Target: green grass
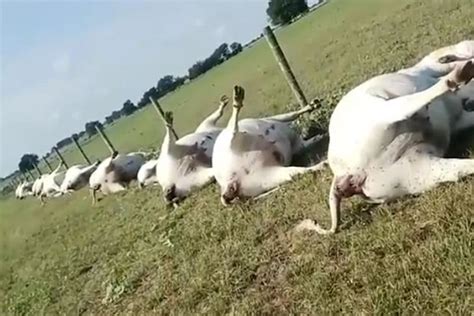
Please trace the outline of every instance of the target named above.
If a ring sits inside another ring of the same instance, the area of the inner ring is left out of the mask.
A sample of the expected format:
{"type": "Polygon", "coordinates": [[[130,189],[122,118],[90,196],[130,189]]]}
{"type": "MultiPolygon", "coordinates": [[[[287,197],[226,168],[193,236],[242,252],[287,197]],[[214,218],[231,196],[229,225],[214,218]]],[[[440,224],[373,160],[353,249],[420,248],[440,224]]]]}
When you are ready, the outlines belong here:
{"type": "MultiPolygon", "coordinates": [[[[327,198],[331,173],[326,172],[316,177],[301,177],[266,199],[226,208],[220,206],[216,186],[211,186],[187,199],[178,210],[165,209],[158,189],[151,188],[141,192],[134,188],[125,193],[108,197],[92,208],[85,189],[72,196],[50,200],[44,208],[34,198],[23,201],[0,200],[1,265],[0,288],[1,314],[93,314],[97,315],[128,314],[364,314],[469,314],[473,311],[474,255],[473,251],[474,185],[472,179],[457,184],[445,185],[418,198],[409,198],[389,205],[371,206],[355,198],[343,204],[343,228],[337,235],[324,237],[311,234],[296,234],[292,230],[299,220],[310,217],[328,223],[327,198]]],[[[467,38],[474,38],[474,1],[370,0],[332,0],[329,4],[281,31],[277,35],[307,96],[324,98],[326,106],[322,114],[313,116],[324,126],[330,109],[342,94],[358,83],[374,75],[412,64],[432,49],[467,38]]],[[[237,83],[247,88],[246,117],[281,112],[293,98],[265,42],[260,42],[161,101],[165,108],[174,110],[179,134],[191,131],[204,116],[213,109],[221,93],[230,94],[232,86],[237,83]]],[[[112,126],[108,131],[110,137],[121,151],[155,147],[160,143],[163,129],[150,107],[112,126]]],[[[92,140],[84,149],[91,155],[100,157],[107,152],[97,140],[92,140]]],[[[65,153],[68,160],[80,162],[80,156],[74,151],[65,153]]],[[[474,140],[472,133],[463,141],[472,147],[474,140]]]]}

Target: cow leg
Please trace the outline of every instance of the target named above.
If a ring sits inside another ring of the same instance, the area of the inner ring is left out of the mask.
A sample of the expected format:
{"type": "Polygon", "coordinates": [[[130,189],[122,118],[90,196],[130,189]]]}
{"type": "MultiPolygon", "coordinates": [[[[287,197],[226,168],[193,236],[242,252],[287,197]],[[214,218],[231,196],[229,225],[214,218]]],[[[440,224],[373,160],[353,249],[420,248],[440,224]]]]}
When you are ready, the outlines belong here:
{"type": "Polygon", "coordinates": [[[304,140],[300,137],[297,138],[297,142],[294,147],[293,152],[293,156],[297,156],[305,152],[307,149],[312,147],[320,142],[324,137],[324,135],[316,135],[307,140],[304,140]]]}
{"type": "Polygon", "coordinates": [[[173,147],[174,147],[177,140],[177,136],[176,138],[174,131],[173,133],[173,117],[172,112],[167,112],[164,118],[163,119],[165,123],[165,128],[166,130],[164,138],[162,144],[161,149],[161,153],[166,153],[171,152],[173,147]]]}
{"type": "Polygon", "coordinates": [[[197,147],[197,143],[192,146],[184,145],[180,145],[176,143],[178,140],[173,128],[173,118],[171,112],[167,112],[165,115],[165,119],[167,123],[165,125],[166,131],[161,147],[160,158],[162,154],[163,155],[169,155],[176,158],[180,158],[187,154],[191,153],[195,151],[197,147]]]}
{"type": "Polygon", "coordinates": [[[235,135],[239,132],[238,125],[238,120],[240,111],[243,106],[243,102],[245,95],[245,91],[242,87],[238,86],[235,86],[233,92],[233,110],[231,116],[229,120],[226,128],[232,131],[233,135],[235,135]]]}
{"type": "Polygon", "coordinates": [[[469,129],[474,127],[474,111],[465,111],[463,110],[461,115],[459,119],[456,122],[454,128],[454,132],[460,132],[466,129],[469,129]]]}
{"type": "Polygon", "coordinates": [[[421,164],[413,164],[410,169],[410,173],[403,173],[404,178],[402,182],[408,189],[410,194],[418,194],[430,189],[442,183],[449,182],[456,182],[463,178],[474,174],[474,159],[450,159],[427,156],[420,160],[421,164]]]}
{"type": "Polygon", "coordinates": [[[109,192],[114,193],[126,190],[126,187],[121,183],[108,183],[107,186],[109,192]]]}
{"type": "Polygon", "coordinates": [[[52,175],[58,173],[60,169],[63,165],[63,164],[64,163],[60,162],[57,167],[57,168],[52,171],[51,174],[52,175]]]}
{"type": "Polygon", "coordinates": [[[40,194],[39,197],[40,202],[41,206],[44,206],[45,204],[45,196],[44,194],[40,194]]]}
{"type": "Polygon", "coordinates": [[[205,187],[206,186],[214,182],[215,178],[214,177],[214,173],[212,168],[203,168],[195,173],[191,176],[193,177],[192,182],[194,186],[192,190],[205,187]]]}
{"type": "Polygon", "coordinates": [[[319,171],[323,170],[326,166],[326,162],[325,161],[310,167],[292,167],[294,166],[286,167],[280,166],[268,167],[261,171],[253,175],[249,181],[251,182],[250,186],[255,187],[261,188],[260,192],[257,193],[257,195],[264,193],[273,189],[283,184],[292,180],[296,176],[302,174],[319,171]]]}
{"type": "Polygon", "coordinates": [[[295,229],[299,231],[304,230],[310,230],[320,234],[328,234],[335,233],[339,224],[341,202],[343,198],[362,193],[373,202],[377,203],[381,203],[396,199],[400,197],[412,194],[420,194],[442,183],[449,182],[455,182],[464,177],[474,174],[474,159],[448,159],[431,156],[426,153],[411,152],[391,166],[381,167],[377,167],[367,171],[367,175],[361,178],[349,175],[333,179],[329,196],[329,202],[331,217],[331,227],[328,229],[324,229],[317,223],[309,219],[303,220],[295,229]],[[362,188],[362,192],[349,192],[353,188],[357,189],[362,188]],[[344,191],[344,189],[349,189],[349,191],[344,191]]]}
{"type": "Polygon", "coordinates": [[[227,96],[225,96],[225,95],[221,97],[219,106],[217,110],[213,112],[213,113],[203,120],[196,130],[196,132],[205,132],[216,128],[217,126],[217,121],[222,117],[224,110],[227,105],[229,100],[227,96]]]}
{"type": "Polygon", "coordinates": [[[290,122],[295,120],[300,116],[306,113],[312,112],[315,108],[314,104],[310,104],[298,110],[290,112],[264,118],[264,119],[281,122],[290,122]]]}
{"type": "Polygon", "coordinates": [[[446,76],[441,78],[438,82],[426,90],[412,94],[388,100],[386,106],[380,107],[380,111],[378,113],[378,117],[387,124],[391,124],[397,122],[407,119],[437,98],[450,91],[456,91],[459,87],[459,86],[468,82],[474,77],[474,67],[473,62],[469,61],[457,67],[450,73],[446,76]]]}
{"type": "Polygon", "coordinates": [[[371,199],[380,202],[390,201],[405,195],[419,194],[433,188],[442,183],[449,182],[455,182],[467,176],[474,174],[474,159],[454,159],[442,158],[431,155],[425,151],[415,150],[409,152],[394,164],[388,167],[382,168],[375,168],[368,172],[367,178],[364,184],[363,189],[364,194],[371,199]]]}

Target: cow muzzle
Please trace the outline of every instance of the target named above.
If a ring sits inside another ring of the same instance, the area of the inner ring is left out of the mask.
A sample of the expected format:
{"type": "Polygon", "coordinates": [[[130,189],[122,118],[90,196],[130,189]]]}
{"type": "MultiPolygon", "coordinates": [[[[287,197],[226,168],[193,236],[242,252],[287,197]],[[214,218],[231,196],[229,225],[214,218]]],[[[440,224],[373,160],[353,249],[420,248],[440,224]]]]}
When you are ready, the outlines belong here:
{"type": "Polygon", "coordinates": [[[177,186],[173,185],[164,190],[164,197],[165,201],[168,205],[173,203],[178,202],[179,198],[176,192],[176,187],[177,186]]]}
{"type": "Polygon", "coordinates": [[[234,202],[235,200],[239,198],[239,184],[236,182],[232,182],[234,183],[230,183],[225,191],[221,196],[221,202],[224,206],[228,206],[234,202]]]}

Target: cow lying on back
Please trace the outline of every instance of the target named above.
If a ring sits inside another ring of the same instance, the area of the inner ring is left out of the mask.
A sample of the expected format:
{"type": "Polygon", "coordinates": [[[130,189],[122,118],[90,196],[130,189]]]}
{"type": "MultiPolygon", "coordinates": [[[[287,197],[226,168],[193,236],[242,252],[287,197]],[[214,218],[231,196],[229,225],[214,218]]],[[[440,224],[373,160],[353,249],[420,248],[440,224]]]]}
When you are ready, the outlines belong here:
{"type": "Polygon", "coordinates": [[[193,191],[206,185],[214,181],[214,174],[211,165],[211,160],[215,141],[222,129],[217,126],[217,122],[221,117],[228,102],[228,97],[222,96],[218,109],[205,119],[194,132],[178,139],[175,137],[172,126],[173,122],[172,114],[169,111],[165,119],[166,133],[162,144],[161,151],[156,166],[156,177],[163,190],[164,199],[167,204],[177,203],[182,200],[193,191]]]}
{"type": "Polygon", "coordinates": [[[65,171],[59,171],[64,164],[60,163],[57,168],[48,174],[44,174],[33,183],[32,190],[32,194],[38,196],[43,203],[46,197],[57,197],[66,193],[70,193],[78,190],[87,185],[90,176],[98,166],[99,162],[97,162],[89,166],[79,165],[75,165],[69,168],[65,171]]]}
{"type": "Polygon", "coordinates": [[[157,159],[151,159],[141,166],[141,167],[138,172],[137,177],[138,187],[142,188],[149,185],[158,183],[157,173],[157,169],[156,169],[158,161],[157,159]]]}
{"type": "Polygon", "coordinates": [[[34,182],[26,181],[24,181],[18,185],[15,191],[15,197],[18,199],[22,199],[30,195],[33,195],[32,189],[34,182]]]}
{"type": "Polygon", "coordinates": [[[334,233],[338,228],[340,204],[343,198],[359,195],[371,201],[380,203],[392,200],[405,195],[422,193],[443,182],[452,182],[474,173],[474,159],[447,159],[443,158],[453,135],[460,131],[474,126],[474,112],[470,112],[462,107],[474,99],[472,84],[467,85],[474,75],[474,41],[467,41],[460,44],[440,49],[426,57],[423,61],[411,68],[373,78],[355,88],[342,98],[332,115],[329,128],[330,138],[328,156],[329,164],[334,175],[329,196],[329,200],[332,222],[331,228],[327,230],[307,219],[298,227],[314,230],[320,233],[334,233]]]}
{"type": "Polygon", "coordinates": [[[110,157],[107,158],[98,165],[96,169],[91,175],[89,179],[89,184],[91,192],[92,202],[96,203],[96,193],[99,189],[105,195],[125,190],[127,185],[133,180],[136,179],[138,171],[145,162],[145,156],[141,153],[130,153],[128,154],[114,154],[110,157]]]}
{"type": "Polygon", "coordinates": [[[75,165],[69,168],[68,169],[65,174],[64,179],[60,187],[61,193],[70,193],[78,190],[84,187],[88,184],[90,176],[97,168],[100,162],[96,162],[90,166],[80,165],[75,165]]]}
{"type": "Polygon", "coordinates": [[[45,197],[56,197],[62,195],[60,186],[65,178],[66,171],[59,171],[63,165],[61,162],[56,169],[49,174],[42,176],[41,191],[38,196],[43,203],[45,197]]]}
{"type": "Polygon", "coordinates": [[[319,141],[321,137],[317,136],[307,141],[303,140],[288,124],[293,121],[301,115],[313,111],[315,106],[309,105],[297,111],[259,119],[248,119],[238,120],[239,112],[243,106],[244,92],[243,87],[235,86],[234,93],[233,113],[226,128],[221,132],[216,141],[212,161],[215,177],[221,189],[221,201],[224,205],[228,205],[237,198],[252,197],[258,196],[271,190],[283,183],[291,180],[293,176],[303,173],[320,170],[325,163],[310,167],[297,167],[289,166],[294,155],[302,151],[306,147],[319,141]]]}

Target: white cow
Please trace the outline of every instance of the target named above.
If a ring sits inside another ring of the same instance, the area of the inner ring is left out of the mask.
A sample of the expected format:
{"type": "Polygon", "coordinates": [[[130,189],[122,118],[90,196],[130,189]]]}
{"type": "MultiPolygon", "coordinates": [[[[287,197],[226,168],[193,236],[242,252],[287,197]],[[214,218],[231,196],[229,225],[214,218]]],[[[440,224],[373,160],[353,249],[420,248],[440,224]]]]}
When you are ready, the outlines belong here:
{"type": "Polygon", "coordinates": [[[20,196],[21,189],[25,182],[22,182],[16,187],[15,192],[15,197],[18,199],[22,199],[21,194],[20,196]]]}
{"type": "Polygon", "coordinates": [[[158,183],[157,171],[156,168],[158,163],[158,159],[151,159],[141,166],[141,167],[138,172],[137,177],[138,187],[142,188],[149,185],[156,184],[158,183]]]}
{"type": "Polygon", "coordinates": [[[45,197],[56,197],[62,195],[62,192],[60,187],[65,177],[66,171],[59,171],[63,165],[62,161],[55,170],[48,174],[41,176],[41,189],[39,195],[40,200],[43,202],[45,197]]]}
{"type": "Polygon", "coordinates": [[[87,185],[90,177],[92,173],[96,170],[100,162],[96,162],[93,164],[88,166],[86,165],[75,165],[69,168],[68,169],[65,174],[64,179],[61,184],[60,189],[61,193],[66,194],[64,193],[69,193],[80,189],[87,185]]]}
{"type": "Polygon", "coordinates": [[[30,195],[33,195],[32,189],[33,185],[34,182],[24,181],[23,182],[19,184],[15,191],[15,194],[16,198],[21,199],[22,199],[30,195]]]}
{"type": "Polygon", "coordinates": [[[163,190],[164,199],[167,204],[175,204],[182,200],[194,190],[202,187],[214,181],[214,176],[211,165],[211,160],[215,141],[222,129],[217,127],[216,123],[221,117],[229,99],[224,95],[220,101],[218,109],[205,119],[198,127],[195,132],[177,139],[174,134],[172,124],[173,122],[172,115],[169,111],[165,120],[166,133],[162,145],[161,150],[156,167],[156,176],[160,185],[163,190]]]}
{"type": "Polygon", "coordinates": [[[329,164],[334,175],[329,196],[329,200],[332,223],[330,229],[324,229],[310,220],[303,221],[298,228],[310,229],[322,234],[333,233],[338,229],[340,205],[342,199],[355,195],[359,195],[373,202],[381,203],[411,194],[418,194],[430,189],[443,182],[452,182],[474,173],[474,159],[449,159],[443,158],[453,135],[460,131],[474,126],[474,112],[465,110],[462,106],[474,99],[471,87],[465,85],[474,77],[474,41],[467,41],[456,45],[443,48],[427,56],[423,61],[411,68],[373,78],[355,88],[342,98],[332,114],[329,127],[330,139],[328,155],[329,164]]]}
{"type": "Polygon", "coordinates": [[[35,196],[39,196],[42,190],[43,185],[43,181],[46,176],[47,175],[40,175],[40,177],[36,179],[33,183],[32,190],[32,194],[35,196]]]}
{"type": "Polygon", "coordinates": [[[290,123],[303,114],[315,110],[315,105],[311,104],[297,111],[259,119],[248,119],[238,120],[239,113],[243,105],[244,91],[243,87],[235,86],[234,93],[233,112],[226,128],[221,132],[216,141],[213,154],[212,163],[215,177],[221,189],[221,201],[224,205],[228,205],[237,198],[254,197],[265,193],[292,179],[295,175],[319,170],[324,166],[325,162],[309,167],[301,167],[289,166],[293,157],[307,147],[319,141],[323,137],[319,135],[305,141],[290,127],[290,123]]]}
{"type": "Polygon", "coordinates": [[[89,179],[89,184],[91,191],[93,205],[96,201],[96,191],[100,190],[105,195],[125,190],[127,185],[133,180],[136,179],[138,171],[145,162],[146,161],[144,153],[130,153],[128,154],[114,154],[110,157],[107,158],[98,165],[96,169],[91,175],[89,179]]]}

